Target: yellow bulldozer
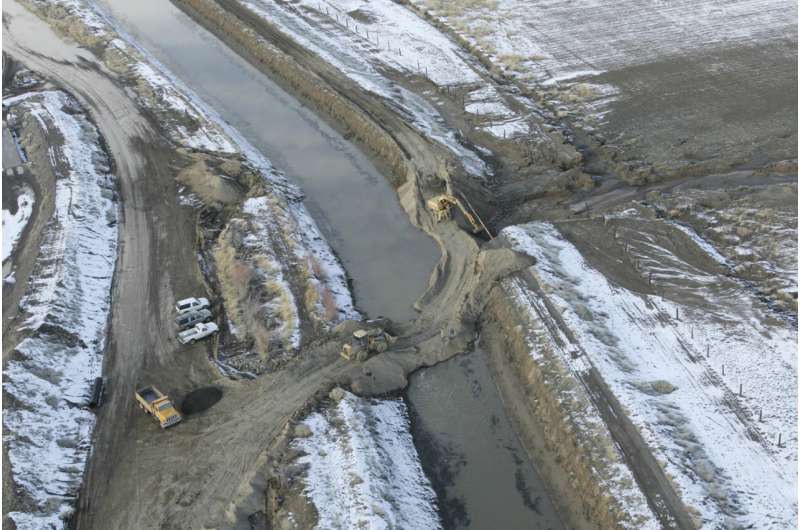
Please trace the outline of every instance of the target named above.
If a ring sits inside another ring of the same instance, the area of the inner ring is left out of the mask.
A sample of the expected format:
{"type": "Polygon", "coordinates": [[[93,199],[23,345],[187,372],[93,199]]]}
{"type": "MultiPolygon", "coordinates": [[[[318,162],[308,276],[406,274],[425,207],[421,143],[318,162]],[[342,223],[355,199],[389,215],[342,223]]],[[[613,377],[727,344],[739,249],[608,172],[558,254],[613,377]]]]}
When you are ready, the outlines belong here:
{"type": "Polygon", "coordinates": [[[451,219],[453,214],[452,209],[454,206],[458,208],[471,226],[473,233],[477,234],[482,231],[485,231],[491,239],[492,235],[478,218],[470,212],[458,198],[449,194],[441,194],[431,198],[427,202],[427,207],[433,214],[438,222],[451,219]]]}
{"type": "Polygon", "coordinates": [[[395,342],[396,338],[390,335],[380,328],[372,329],[359,329],[355,331],[349,341],[344,344],[340,354],[344,359],[362,362],[369,358],[370,355],[381,353],[385,351],[395,342]]]}

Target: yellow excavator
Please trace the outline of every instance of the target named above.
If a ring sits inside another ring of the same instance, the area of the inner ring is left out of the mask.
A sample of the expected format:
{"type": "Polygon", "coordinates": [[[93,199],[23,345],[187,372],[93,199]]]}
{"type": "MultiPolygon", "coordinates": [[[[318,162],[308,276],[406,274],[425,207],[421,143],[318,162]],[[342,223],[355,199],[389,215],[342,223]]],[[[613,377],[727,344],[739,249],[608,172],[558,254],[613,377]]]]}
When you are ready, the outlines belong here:
{"type": "Polygon", "coordinates": [[[427,202],[427,207],[434,215],[438,223],[452,218],[452,207],[454,206],[458,208],[472,227],[472,231],[476,234],[485,230],[491,239],[492,235],[488,230],[463,204],[457,197],[449,194],[441,194],[431,198],[427,202]]]}

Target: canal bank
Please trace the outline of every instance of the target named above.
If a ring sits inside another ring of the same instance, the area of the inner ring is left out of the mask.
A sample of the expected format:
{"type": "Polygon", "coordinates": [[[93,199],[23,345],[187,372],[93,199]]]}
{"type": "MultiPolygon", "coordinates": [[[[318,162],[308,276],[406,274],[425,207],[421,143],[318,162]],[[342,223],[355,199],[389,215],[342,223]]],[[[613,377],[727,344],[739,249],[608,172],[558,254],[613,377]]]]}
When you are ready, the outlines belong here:
{"type": "Polygon", "coordinates": [[[308,208],[343,264],[351,280],[357,306],[369,316],[383,315],[400,322],[411,320],[417,315],[411,306],[424,291],[431,272],[440,257],[435,242],[409,223],[408,217],[400,205],[395,191],[373,162],[329,125],[170,3],[147,0],[133,3],[117,0],[106,1],[100,4],[120,26],[198,95],[304,191],[308,208]]]}
{"type": "MultiPolygon", "coordinates": [[[[429,240],[410,225],[407,215],[399,206],[393,189],[368,159],[325,123],[172,6],[150,2],[135,5],[111,0],[104,7],[131,34],[269,158],[305,191],[310,208],[353,280],[357,303],[371,315],[382,314],[401,321],[414,316],[406,311],[422,292],[435,262],[429,240]]],[[[415,374],[407,394],[413,413],[416,441],[438,495],[446,528],[480,528],[492,520],[499,502],[507,528],[524,528],[533,519],[540,528],[561,528],[541,480],[516,439],[481,353],[475,352],[415,374]],[[447,447],[458,455],[446,465],[450,470],[435,469],[436,447],[447,447]],[[447,419],[457,415],[469,421],[454,424],[447,419]],[[441,392],[449,393],[449,402],[441,401],[441,392]]]]}

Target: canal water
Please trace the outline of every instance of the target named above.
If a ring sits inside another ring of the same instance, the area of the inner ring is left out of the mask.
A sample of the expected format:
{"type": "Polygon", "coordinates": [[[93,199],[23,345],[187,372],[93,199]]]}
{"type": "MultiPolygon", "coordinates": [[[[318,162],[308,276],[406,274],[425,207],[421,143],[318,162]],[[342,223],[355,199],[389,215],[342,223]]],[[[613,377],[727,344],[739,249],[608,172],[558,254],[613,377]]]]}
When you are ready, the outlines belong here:
{"type": "Polygon", "coordinates": [[[423,293],[440,253],[434,241],[411,224],[393,189],[377,168],[354,146],[308,109],[166,0],[103,0],[99,4],[124,30],[168,68],[301,188],[307,196],[307,206],[351,277],[357,306],[371,316],[382,315],[401,322],[414,318],[413,302],[423,293]]]}
{"type": "Polygon", "coordinates": [[[508,530],[559,529],[563,527],[538,474],[516,436],[506,415],[500,395],[481,350],[476,350],[412,375],[407,393],[412,420],[412,432],[426,473],[432,481],[438,497],[440,513],[446,529],[499,529],[508,530]]]}
{"type": "MultiPolygon", "coordinates": [[[[400,322],[414,317],[413,302],[423,292],[440,252],[432,240],[411,225],[393,189],[370,161],[338,133],[170,3],[163,0],[101,0],[102,7],[127,32],[210,105],[305,192],[309,209],[352,278],[357,304],[371,316],[384,315],[400,322]]],[[[435,487],[446,528],[497,529],[504,530],[562,528],[540,480],[512,430],[481,352],[477,351],[412,375],[407,395],[413,418],[413,432],[424,466],[435,487]]]]}

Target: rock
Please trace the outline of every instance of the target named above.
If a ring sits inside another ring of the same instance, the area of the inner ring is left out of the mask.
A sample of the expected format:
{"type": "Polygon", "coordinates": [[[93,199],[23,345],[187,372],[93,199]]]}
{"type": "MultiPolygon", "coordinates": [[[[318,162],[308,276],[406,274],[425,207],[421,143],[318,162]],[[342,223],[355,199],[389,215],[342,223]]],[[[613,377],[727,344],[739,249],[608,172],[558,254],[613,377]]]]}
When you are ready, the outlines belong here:
{"type": "Polygon", "coordinates": [[[232,177],[237,177],[241,173],[242,169],[241,163],[235,160],[226,160],[220,165],[220,169],[226,174],[232,177]]]}
{"type": "Polygon", "coordinates": [[[650,382],[650,385],[653,391],[659,394],[667,394],[671,393],[675,391],[677,387],[666,381],[662,380],[650,382]]]}
{"type": "Polygon", "coordinates": [[[329,395],[330,399],[331,399],[337,402],[342,400],[346,396],[347,392],[340,387],[336,387],[330,391],[329,395]]]}
{"type": "Polygon", "coordinates": [[[312,432],[310,428],[306,425],[301,423],[294,427],[294,436],[297,438],[306,438],[311,436],[312,432]]]}

